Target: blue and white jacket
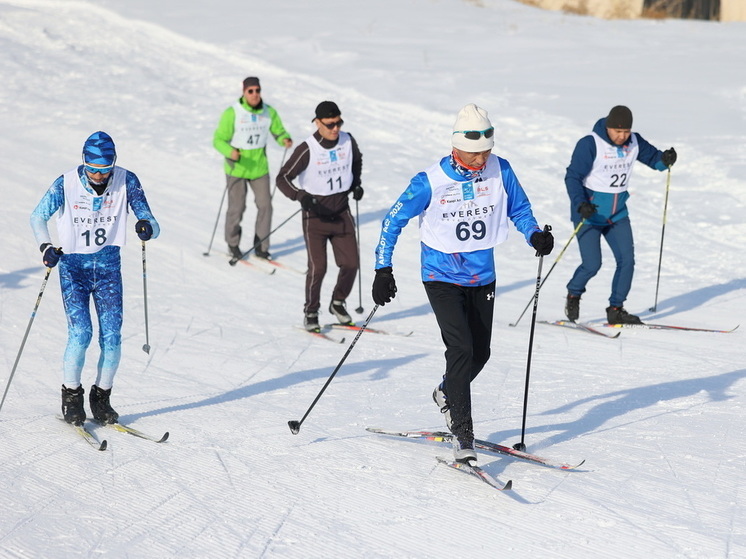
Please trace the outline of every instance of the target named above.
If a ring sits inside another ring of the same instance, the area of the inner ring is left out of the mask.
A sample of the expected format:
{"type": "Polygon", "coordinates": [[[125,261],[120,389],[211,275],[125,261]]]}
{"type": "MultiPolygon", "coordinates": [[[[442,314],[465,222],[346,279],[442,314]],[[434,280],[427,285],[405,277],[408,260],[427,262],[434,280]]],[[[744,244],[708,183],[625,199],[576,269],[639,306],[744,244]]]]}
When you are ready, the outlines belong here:
{"type": "MultiPolygon", "coordinates": [[[[584,182],[587,176],[591,173],[596,155],[596,144],[593,136],[587,135],[578,141],[572,155],[570,165],[566,168],[565,183],[570,200],[571,220],[576,226],[582,219],[577,210],[581,203],[587,201],[597,205],[597,212],[586,220],[586,224],[600,226],[611,224],[628,216],[626,202],[629,197],[629,191],[614,193],[597,192],[585,187],[584,182]]],[[[656,170],[663,171],[668,168],[661,161],[662,152],[648,142],[639,133],[633,132],[625,145],[629,145],[635,135],[639,149],[637,160],[656,170]]],[[[606,125],[606,117],[598,120],[593,128],[593,132],[606,142],[613,145],[607,134],[606,125]]]]}
{"type": "MultiPolygon", "coordinates": [[[[495,281],[496,277],[493,248],[468,252],[443,253],[421,242],[421,273],[422,281],[437,281],[466,286],[483,286],[495,281]]],[[[432,189],[426,173],[421,171],[414,177],[383,220],[381,236],[376,247],[376,269],[392,267],[392,258],[395,245],[402,230],[412,218],[418,216],[428,208],[432,197],[432,189]]],[[[540,229],[533,215],[529,200],[508,161],[493,155],[498,160],[507,197],[507,215],[529,243],[531,235],[540,229]]],[[[449,178],[459,181],[468,180],[453,166],[451,156],[446,156],[440,162],[440,166],[449,178]]]]}

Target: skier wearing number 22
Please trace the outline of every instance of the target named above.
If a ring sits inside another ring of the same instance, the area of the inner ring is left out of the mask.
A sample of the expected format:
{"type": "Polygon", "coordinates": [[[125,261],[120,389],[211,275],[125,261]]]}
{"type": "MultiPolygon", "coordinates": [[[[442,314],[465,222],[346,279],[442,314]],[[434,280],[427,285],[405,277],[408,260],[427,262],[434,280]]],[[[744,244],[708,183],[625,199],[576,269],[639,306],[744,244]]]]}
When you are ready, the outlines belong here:
{"type": "Polygon", "coordinates": [[[110,398],[114,378],[121,358],[121,332],[123,312],[120,247],[125,245],[128,205],[138,219],[135,230],[141,240],[146,241],[159,235],[160,228],[151,211],[137,176],[133,173],[116,165],[116,150],[112,138],[100,130],[89,137],[83,146],[83,164],[71,169],[55,180],[31,215],[31,227],[42,252],[44,265],[51,269],[58,264],[62,296],[68,327],[68,339],[63,362],[62,411],[64,420],[75,425],[82,425],[87,417],[84,408],[84,390],[80,382],[86,353],[93,334],[90,310],[90,297],[94,302],[99,322],[99,342],[101,353],[98,361],[96,380],[89,393],[89,402],[93,418],[102,423],[118,423],[118,413],[111,407],[110,398]],[[47,222],[56,213],[60,244],[56,248],[52,243],[47,222]]]}
{"type": "Polygon", "coordinates": [[[550,254],[554,241],[550,230],[542,231],[533,215],[530,202],[508,161],[491,153],[494,143],[494,129],[485,110],[469,103],[458,114],[451,137],[452,153],[416,175],[383,220],[381,236],[376,249],[376,272],[372,292],[374,303],[383,305],[391,301],[397,290],[392,267],[393,250],[403,227],[416,215],[419,219],[421,246],[421,275],[427,295],[439,326],[445,347],[446,366],[442,381],[433,391],[433,399],[445,416],[446,424],[454,435],[454,455],[457,462],[475,461],[470,385],[489,359],[493,317],[496,277],[493,248],[507,239],[509,218],[538,256],[550,254]]]}

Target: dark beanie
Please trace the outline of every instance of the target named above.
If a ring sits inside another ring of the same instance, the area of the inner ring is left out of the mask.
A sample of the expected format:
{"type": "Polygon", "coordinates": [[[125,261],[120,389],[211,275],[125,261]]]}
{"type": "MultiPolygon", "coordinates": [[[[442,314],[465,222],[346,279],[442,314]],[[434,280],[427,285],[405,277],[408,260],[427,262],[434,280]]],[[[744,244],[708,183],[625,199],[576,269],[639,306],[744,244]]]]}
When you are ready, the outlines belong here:
{"type": "Polygon", "coordinates": [[[256,86],[261,87],[260,84],[259,79],[256,77],[248,77],[244,79],[243,84],[244,91],[247,87],[252,86],[256,86]]]}
{"type": "Polygon", "coordinates": [[[606,128],[615,129],[631,129],[633,120],[631,111],[628,107],[619,105],[612,108],[609,113],[606,119],[606,128]]]}
{"type": "Polygon", "coordinates": [[[315,114],[315,119],[333,118],[342,114],[335,102],[329,101],[323,101],[316,107],[315,114]]]}

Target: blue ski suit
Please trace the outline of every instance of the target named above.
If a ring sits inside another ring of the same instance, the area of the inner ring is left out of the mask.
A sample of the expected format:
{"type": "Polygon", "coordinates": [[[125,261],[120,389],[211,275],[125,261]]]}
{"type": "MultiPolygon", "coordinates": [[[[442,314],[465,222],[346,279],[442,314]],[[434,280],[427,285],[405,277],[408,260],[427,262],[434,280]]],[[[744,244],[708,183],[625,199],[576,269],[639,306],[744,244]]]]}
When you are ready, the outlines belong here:
{"type": "MultiPolygon", "coordinates": [[[[95,384],[105,390],[110,389],[121,358],[121,334],[123,311],[120,246],[108,245],[93,253],[63,253],[58,261],[62,297],[68,326],[68,338],[63,361],[63,385],[73,389],[80,385],[86,351],[92,339],[93,331],[90,309],[90,300],[92,296],[98,317],[100,354],[95,384]]],[[[41,245],[51,242],[47,221],[59,210],[65,210],[64,175],[55,180],[32,213],[30,221],[37,243],[41,245]]],[[[153,228],[153,239],[160,234],[160,227],[152,214],[137,176],[132,172],[119,168],[126,172],[125,182],[127,203],[137,218],[148,220],[153,228]]],[[[77,175],[87,191],[95,195],[89,184],[82,165],[77,168],[77,175]]],[[[126,213],[118,218],[126,221],[126,213]]],[[[96,213],[91,209],[91,217],[96,213]]]]}

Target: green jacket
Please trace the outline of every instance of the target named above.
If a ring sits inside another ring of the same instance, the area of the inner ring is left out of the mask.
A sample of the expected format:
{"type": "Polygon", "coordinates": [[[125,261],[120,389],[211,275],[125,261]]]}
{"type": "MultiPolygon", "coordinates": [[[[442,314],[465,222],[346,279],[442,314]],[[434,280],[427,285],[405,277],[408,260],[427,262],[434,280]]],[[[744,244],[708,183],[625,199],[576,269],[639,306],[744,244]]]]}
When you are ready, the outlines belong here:
{"type": "MultiPolygon", "coordinates": [[[[213,147],[225,157],[224,171],[227,175],[252,180],[268,174],[269,170],[268,160],[266,154],[266,147],[245,150],[241,148],[239,161],[234,162],[230,158],[233,148],[230,143],[234,133],[235,113],[233,104],[223,112],[213,138],[213,147]]],[[[283,146],[283,140],[291,137],[284,128],[283,124],[276,110],[264,102],[261,107],[254,109],[247,104],[242,96],[239,100],[242,108],[249,112],[260,113],[266,108],[270,116],[270,132],[279,145],[283,146]]]]}

